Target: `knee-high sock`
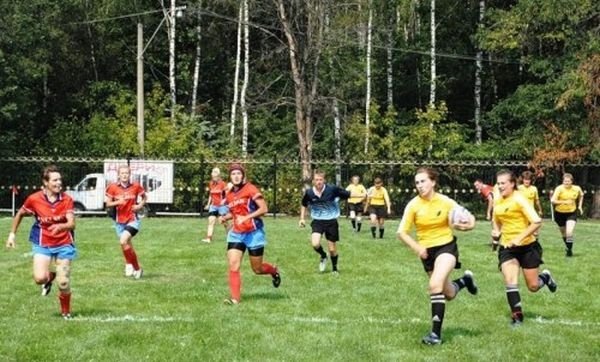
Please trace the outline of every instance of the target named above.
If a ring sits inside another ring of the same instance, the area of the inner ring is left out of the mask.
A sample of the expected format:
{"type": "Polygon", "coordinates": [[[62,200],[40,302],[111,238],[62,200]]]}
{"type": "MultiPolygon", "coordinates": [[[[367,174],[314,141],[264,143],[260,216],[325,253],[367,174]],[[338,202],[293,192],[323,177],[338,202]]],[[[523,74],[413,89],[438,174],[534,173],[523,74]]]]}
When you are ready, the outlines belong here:
{"type": "Polygon", "coordinates": [[[70,292],[66,293],[61,291],[60,293],[59,291],[59,299],[61,308],[61,312],[62,314],[66,314],[70,313],[71,309],[70,306],[71,294],[70,292]]]}
{"type": "Polygon", "coordinates": [[[321,245],[314,247],[315,252],[316,252],[320,255],[321,259],[323,259],[327,258],[327,254],[324,251],[321,245]]]}
{"type": "Polygon", "coordinates": [[[375,226],[371,226],[371,233],[373,238],[376,238],[376,233],[377,227],[375,226]]]}
{"type": "Polygon", "coordinates": [[[351,220],[351,222],[353,229],[356,229],[356,221],[353,217],[351,220]]]}
{"type": "Polygon", "coordinates": [[[262,273],[260,274],[268,274],[273,275],[277,273],[277,268],[270,264],[265,262],[263,262],[262,265],[262,273]]]}
{"type": "Polygon", "coordinates": [[[337,271],[338,256],[340,256],[337,254],[335,255],[331,255],[332,269],[333,271],[337,271]]]}
{"type": "Polygon", "coordinates": [[[432,332],[436,334],[439,337],[441,337],[441,330],[443,322],[445,311],[445,305],[446,301],[445,297],[443,293],[435,293],[430,295],[431,304],[432,326],[432,332]]]}
{"type": "Polygon", "coordinates": [[[385,229],[383,226],[380,226],[379,229],[379,237],[382,238],[383,238],[384,233],[385,229]]]}
{"type": "Polygon", "coordinates": [[[523,316],[521,304],[521,299],[518,287],[517,285],[506,285],[506,293],[509,306],[511,310],[513,320],[523,321],[523,316]]]}
{"type": "Polygon", "coordinates": [[[241,295],[241,278],[240,271],[231,271],[230,269],[229,274],[229,280],[230,294],[231,298],[240,301],[241,295]]]}
{"type": "Polygon", "coordinates": [[[572,250],[574,241],[572,236],[570,236],[565,238],[565,244],[568,250],[572,250]]]}
{"type": "Polygon", "coordinates": [[[122,245],[122,248],[125,259],[127,263],[128,264],[132,264],[134,270],[139,270],[140,268],[138,261],[137,256],[132,246],[125,244],[126,245],[122,245]]]}

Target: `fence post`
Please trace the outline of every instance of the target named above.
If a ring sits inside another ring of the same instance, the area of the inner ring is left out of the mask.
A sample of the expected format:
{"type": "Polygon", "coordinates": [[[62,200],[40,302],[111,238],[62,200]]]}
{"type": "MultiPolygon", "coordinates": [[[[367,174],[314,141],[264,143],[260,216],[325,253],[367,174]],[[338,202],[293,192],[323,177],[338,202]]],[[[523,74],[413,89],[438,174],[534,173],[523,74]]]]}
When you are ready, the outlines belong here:
{"type": "Polygon", "coordinates": [[[277,164],[277,156],[275,153],[273,156],[273,209],[273,217],[276,218],[277,212],[277,173],[278,169],[277,164]]]}

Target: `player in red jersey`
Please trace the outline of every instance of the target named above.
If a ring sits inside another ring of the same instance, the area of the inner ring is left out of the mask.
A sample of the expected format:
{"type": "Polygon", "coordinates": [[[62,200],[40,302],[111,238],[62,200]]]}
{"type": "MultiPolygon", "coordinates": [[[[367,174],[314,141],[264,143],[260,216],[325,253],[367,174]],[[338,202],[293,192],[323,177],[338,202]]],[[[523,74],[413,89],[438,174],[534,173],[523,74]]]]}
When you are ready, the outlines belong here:
{"type": "MultiPolygon", "coordinates": [[[[211,173],[211,180],[209,184],[209,199],[206,208],[208,211],[208,220],[207,235],[202,241],[206,243],[211,243],[214,230],[214,226],[218,216],[226,215],[228,211],[225,202],[225,195],[229,187],[221,178],[220,169],[215,167],[211,173]]],[[[225,228],[227,231],[227,224],[225,224],[225,228]]]]}
{"type": "Polygon", "coordinates": [[[6,244],[6,248],[16,248],[16,233],[24,216],[32,215],[36,218],[31,230],[29,239],[32,244],[33,262],[33,278],[38,285],[42,285],[40,293],[44,296],[49,295],[54,279],[58,283],[61,312],[64,319],[71,319],[71,300],[70,277],[71,263],[76,255],[76,249],[74,245],[74,233],[75,225],[73,201],[70,196],[62,192],[62,177],[57,167],[52,165],[46,167],[43,172],[43,189],[30,195],[14,217],[6,244]],[[50,271],[53,260],[55,264],[55,271],[50,271]]]}
{"type": "Polygon", "coordinates": [[[494,187],[488,184],[484,184],[481,179],[478,179],[474,182],[474,186],[479,194],[480,194],[484,202],[486,202],[487,207],[486,212],[486,220],[492,220],[492,213],[494,201],[493,197],[494,195],[494,187]]]}
{"type": "Polygon", "coordinates": [[[137,214],[145,205],[147,198],[144,188],[137,182],[130,182],[130,168],[126,165],[120,165],[118,171],[118,181],[108,186],[106,193],[105,202],[107,208],[115,207],[115,214],[114,216],[116,232],[120,242],[126,264],[125,269],[125,276],[134,276],[134,279],[141,279],[143,271],[138,262],[137,256],[132,244],[132,239],[139,231],[141,223],[137,214]]]}
{"type": "Polygon", "coordinates": [[[257,187],[245,180],[245,170],[241,164],[232,164],[229,168],[230,179],[233,185],[226,195],[226,202],[229,212],[220,218],[221,224],[233,218],[232,226],[227,237],[227,254],[229,270],[229,277],[230,297],[224,301],[228,304],[239,304],[241,299],[241,283],[240,266],[245,250],[248,249],[250,263],[254,273],[262,275],[271,275],[273,285],[276,289],[282,282],[277,268],[270,264],[262,261],[266,242],[262,219],[260,217],[267,213],[268,209],[263,196],[257,187]]]}

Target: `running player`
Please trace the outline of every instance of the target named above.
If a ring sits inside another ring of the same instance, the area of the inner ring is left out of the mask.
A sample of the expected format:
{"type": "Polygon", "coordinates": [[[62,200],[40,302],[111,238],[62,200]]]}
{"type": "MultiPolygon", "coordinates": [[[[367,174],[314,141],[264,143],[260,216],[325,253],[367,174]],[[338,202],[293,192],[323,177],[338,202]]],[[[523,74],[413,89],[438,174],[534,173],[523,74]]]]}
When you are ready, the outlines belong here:
{"type": "Polygon", "coordinates": [[[406,206],[397,233],[399,238],[411,248],[420,259],[429,278],[429,289],[431,305],[432,325],[432,331],[422,339],[423,343],[430,345],[442,344],[441,330],[445,312],[445,301],[454,299],[460,290],[466,287],[470,294],[477,294],[478,290],[471,272],[467,270],[462,277],[451,282],[449,278],[452,270],[461,268],[458,247],[452,229],[465,231],[473,229],[475,225],[475,220],[473,216],[457,224],[451,225],[449,215],[451,211],[457,204],[454,200],[435,191],[439,174],[433,168],[419,168],[415,176],[415,183],[418,193],[406,206]],[[412,228],[416,228],[416,241],[410,234],[412,228]]]}
{"type": "Polygon", "coordinates": [[[527,287],[532,292],[536,292],[546,285],[551,292],[556,292],[557,286],[549,271],[545,269],[539,274],[539,265],[543,264],[542,255],[543,251],[534,234],[541,226],[542,220],[522,194],[516,191],[516,177],[510,170],[502,170],[497,173],[497,183],[500,195],[495,201],[492,233],[492,237],[500,239],[500,247],[498,252],[499,266],[504,278],[508,303],[511,310],[513,326],[519,326],[523,321],[523,316],[518,284],[519,269],[522,269],[527,287]]]}
{"type": "Polygon", "coordinates": [[[543,215],[543,210],[540,203],[538,190],[536,186],[532,185],[533,180],[533,176],[532,172],[528,171],[524,171],[521,175],[522,179],[522,184],[518,186],[518,190],[529,202],[531,206],[536,208],[539,216],[542,217],[543,215]]]}
{"type": "Polygon", "coordinates": [[[240,267],[244,252],[248,250],[251,267],[255,274],[272,276],[272,285],[277,289],[282,281],[277,267],[263,261],[264,250],[266,243],[265,234],[261,217],[268,212],[266,201],[258,188],[245,179],[245,170],[241,164],[234,163],[228,168],[232,187],[226,194],[226,202],[229,212],[225,215],[219,217],[221,223],[225,223],[228,219],[233,219],[232,226],[227,237],[227,255],[229,271],[229,278],[230,298],[226,299],[224,303],[235,305],[239,304],[241,300],[241,280],[240,267]]]}
{"type": "Polygon", "coordinates": [[[313,248],[320,256],[319,271],[324,272],[326,268],[327,260],[327,255],[321,245],[321,238],[323,233],[328,242],[328,249],[332,265],[332,272],[337,275],[338,271],[338,253],[336,244],[339,240],[339,227],[337,219],[340,214],[339,199],[347,199],[352,196],[350,192],[331,184],[326,184],[325,179],[325,172],[316,169],[313,175],[313,187],[306,190],[302,199],[301,204],[299,227],[305,227],[305,217],[307,208],[310,207],[310,212],[312,220],[311,225],[312,230],[311,237],[311,244],[313,248]]]}
{"type": "Polygon", "coordinates": [[[33,262],[33,277],[36,284],[41,285],[41,293],[44,297],[50,293],[53,281],[57,280],[59,291],[59,298],[62,315],[64,319],[71,319],[71,299],[70,276],[72,260],[76,257],[76,249],[74,243],[74,233],[75,225],[73,199],[62,191],[62,178],[57,166],[49,165],[43,171],[43,189],[28,196],[23,205],[14,217],[6,244],[6,248],[15,248],[16,242],[16,234],[23,217],[31,214],[36,218],[31,230],[29,239],[32,244],[33,262]],[[51,271],[51,266],[54,262],[56,271],[51,271]]]}
{"type": "Polygon", "coordinates": [[[143,209],[147,199],[147,196],[143,187],[137,182],[130,182],[130,168],[126,165],[120,165],[118,169],[118,178],[117,182],[112,184],[107,187],[105,198],[105,203],[107,208],[115,207],[115,212],[114,219],[116,232],[120,243],[125,260],[125,277],[131,276],[135,279],[139,279],[143,276],[143,271],[138,262],[138,259],[132,243],[132,239],[139,231],[141,224],[137,212],[143,209]]]}
{"type": "Polygon", "coordinates": [[[474,183],[474,186],[484,202],[486,202],[486,220],[492,220],[492,213],[494,201],[493,197],[494,195],[494,188],[492,185],[484,184],[481,179],[477,179],[474,183]]]}
{"type": "Polygon", "coordinates": [[[555,222],[559,227],[566,249],[566,256],[569,257],[573,256],[574,231],[577,220],[577,210],[583,215],[583,193],[580,187],[573,184],[574,179],[571,173],[565,173],[563,176],[563,182],[554,191],[552,195],[551,202],[554,206],[555,211],[554,214],[555,222]]]}
{"type": "Polygon", "coordinates": [[[367,195],[367,191],[365,187],[360,183],[360,177],[357,175],[351,177],[351,182],[346,188],[350,193],[358,196],[356,197],[350,197],[347,202],[350,214],[351,223],[354,231],[356,232],[360,232],[362,224],[362,215],[364,207],[363,203],[367,195]]]}
{"type": "MultiPolygon", "coordinates": [[[[209,199],[206,208],[208,211],[208,224],[206,237],[202,241],[206,243],[211,243],[215,224],[217,217],[225,215],[228,211],[225,205],[225,196],[228,186],[221,178],[220,169],[218,168],[213,168],[211,175],[211,180],[209,184],[209,199]]],[[[224,224],[226,231],[227,229],[227,224],[224,224]]]]}
{"type": "Polygon", "coordinates": [[[376,233],[378,227],[379,229],[379,238],[383,238],[384,234],[384,225],[385,219],[391,212],[391,205],[389,195],[386,189],[383,185],[381,178],[377,177],[374,181],[374,186],[370,187],[367,193],[367,199],[364,210],[369,212],[370,217],[371,231],[372,237],[376,239],[376,233]]]}

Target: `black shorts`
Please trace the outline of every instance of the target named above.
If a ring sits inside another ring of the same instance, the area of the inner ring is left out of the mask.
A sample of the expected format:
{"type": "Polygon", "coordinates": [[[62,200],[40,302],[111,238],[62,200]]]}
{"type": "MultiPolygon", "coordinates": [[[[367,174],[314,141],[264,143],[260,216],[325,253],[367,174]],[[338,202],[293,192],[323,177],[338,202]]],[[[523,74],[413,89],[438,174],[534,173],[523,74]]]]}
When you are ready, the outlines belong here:
{"type": "Polygon", "coordinates": [[[351,211],[355,211],[356,214],[362,214],[364,209],[364,205],[361,201],[360,203],[348,203],[348,210],[351,211]]]}
{"type": "Polygon", "coordinates": [[[339,229],[337,219],[332,220],[313,220],[311,223],[312,233],[324,234],[326,239],[331,242],[335,242],[339,241],[339,229]]]}
{"type": "Polygon", "coordinates": [[[386,206],[382,205],[371,205],[369,208],[369,214],[375,214],[378,219],[387,217],[387,210],[386,206]]]}
{"type": "Polygon", "coordinates": [[[459,261],[459,253],[456,241],[456,237],[454,237],[452,241],[446,244],[429,248],[427,248],[428,257],[425,260],[421,259],[424,268],[426,272],[431,272],[434,270],[434,266],[436,258],[440,255],[446,253],[453,255],[456,259],[455,269],[461,269],[461,264],[459,261]]]}
{"type": "Polygon", "coordinates": [[[505,262],[516,258],[522,269],[533,269],[537,268],[544,263],[542,259],[543,250],[538,241],[532,243],[524,246],[518,246],[510,248],[500,246],[498,254],[499,265],[498,265],[501,270],[501,265],[505,262]]]}
{"type": "Polygon", "coordinates": [[[577,211],[566,213],[555,211],[554,214],[554,219],[556,223],[559,227],[565,227],[568,220],[577,221],[577,211]]]}

